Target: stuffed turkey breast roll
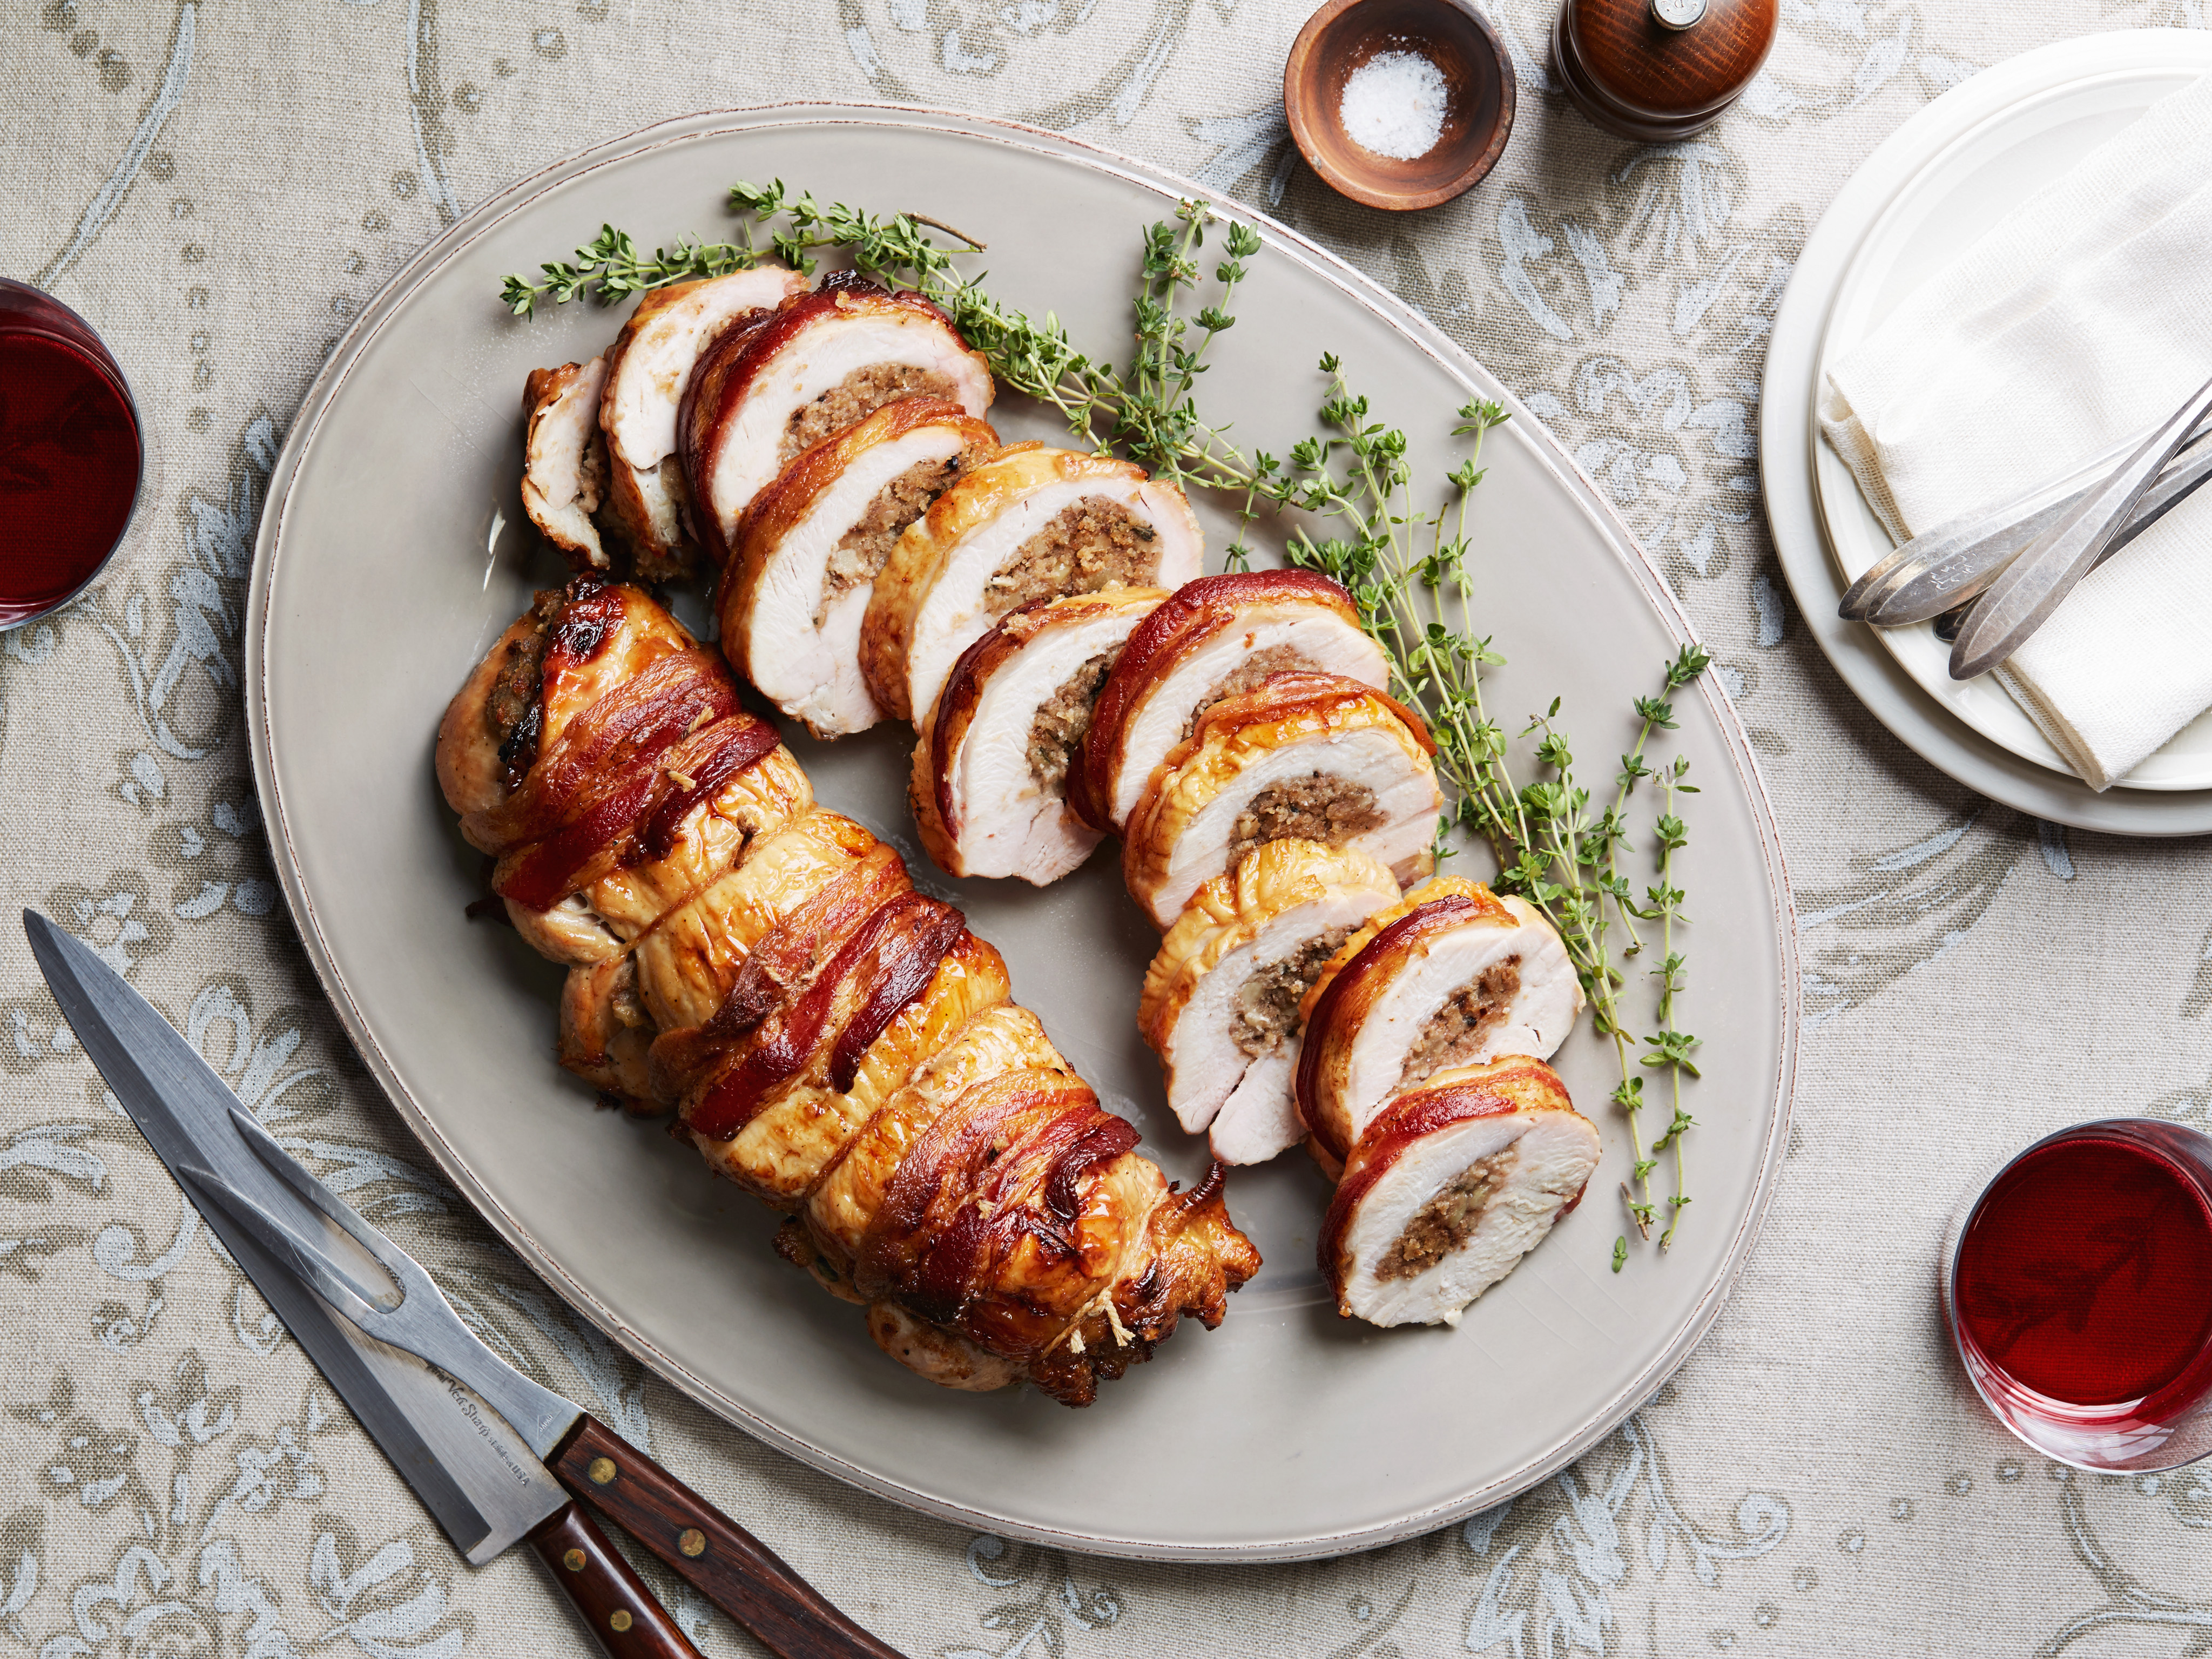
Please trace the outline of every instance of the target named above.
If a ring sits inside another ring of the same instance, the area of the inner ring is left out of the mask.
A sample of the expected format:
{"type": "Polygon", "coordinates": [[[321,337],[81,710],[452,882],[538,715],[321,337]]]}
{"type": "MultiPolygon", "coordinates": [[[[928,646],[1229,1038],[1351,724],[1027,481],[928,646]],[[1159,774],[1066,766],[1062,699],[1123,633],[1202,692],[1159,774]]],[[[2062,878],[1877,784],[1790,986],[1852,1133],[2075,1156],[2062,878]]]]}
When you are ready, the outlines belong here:
{"type": "Polygon", "coordinates": [[[1121,830],[1158,765],[1188,734],[1197,714],[1224,697],[1254,689],[1273,672],[1325,672],[1387,690],[1389,668],[1381,648],[1360,629],[1354,604],[1341,586],[1315,572],[1280,569],[1202,577],[1184,585],[1135,632],[1102,692],[1069,796],[1079,814],[1101,831],[1121,830]]]}
{"type": "Polygon", "coordinates": [[[678,413],[688,384],[705,349],[730,327],[771,307],[806,285],[803,276],[781,266],[765,265],[732,275],[660,289],[645,295],[605,356],[606,374],[597,411],[610,462],[604,516],[628,548],[632,570],[642,580],[657,582],[681,574],[695,562],[696,544],[684,519],[688,499],[677,440],[678,413]]]}
{"type": "Polygon", "coordinates": [[[1304,1137],[1291,1102],[1291,1068],[1298,1045],[1300,1001],[1325,963],[1370,915],[1399,900],[1398,884],[1388,867],[1361,850],[1285,839],[1263,844],[1231,872],[1205,883],[1168,933],[1146,975],[1139,1010],[1139,1031],[1163,1063],[1168,1101],[1184,1128],[1197,1133],[1212,1127],[1215,1156],[1231,1164],[1262,1161],[1304,1137]]]}
{"type": "Polygon", "coordinates": [[[1001,617],[1037,600],[1129,587],[1176,588],[1200,573],[1203,536],[1182,491],[1150,480],[1143,469],[1110,458],[1024,443],[1011,447],[963,477],[901,537],[871,596],[862,635],[862,671],[877,703],[891,714],[922,725],[960,656],[1001,617]]]}
{"type": "Polygon", "coordinates": [[[724,333],[703,356],[683,396],[677,434],[698,532],[718,567],[727,564],[742,514],[763,489],[802,453],[896,399],[924,394],[957,403],[969,416],[981,417],[993,400],[994,387],[986,361],[969,348],[942,311],[915,293],[891,293],[850,271],[830,275],[811,292],[794,294],[772,312],[724,333]]]}
{"type": "Polygon", "coordinates": [[[1045,886],[1081,866],[1102,837],[1074,816],[1066,800],[1066,783],[1099,688],[1130,634],[1167,595],[1161,589],[1137,587],[1036,603],[1009,614],[964,652],[939,696],[915,750],[909,794],[923,845],[938,866],[956,876],[1018,877],[1045,886]]]}
{"type": "Polygon", "coordinates": [[[896,399],[805,451],[757,496],[740,523],[732,565],[724,578],[719,599],[721,641],[732,665],[784,712],[821,738],[863,731],[884,717],[860,674],[860,631],[875,579],[901,533],[958,478],[997,450],[997,434],[957,404],[933,396],[896,399]]]}
{"type": "Polygon", "coordinates": [[[1601,1155],[1598,1130],[1573,1108],[1564,1085],[1547,1065],[1525,1056],[1439,1073],[1420,1090],[1397,1096],[1354,1147],[1322,1226],[1318,1249],[1320,1268],[1337,1297],[1340,1313],[1380,1325],[1456,1323],[1462,1310],[1509,1273],[1578,1201],[1601,1155]]]}
{"type": "Polygon", "coordinates": [[[1548,1059],[1569,1035],[1584,1003],[1581,988],[1560,937],[1533,907],[1517,897],[1499,898],[1481,883],[1443,877],[1423,885],[1347,939],[1308,993],[1306,1028],[1297,1073],[1297,1105],[1321,1150],[1340,1160],[1391,1097],[1444,1070],[1512,1054],[1548,1059]]]}
{"type": "Polygon", "coordinates": [[[1352,680],[1322,675],[1278,672],[1255,688],[1212,703],[1154,774],[1124,828],[1123,870],[1127,890],[1164,931],[1204,882],[1232,871],[1250,851],[1271,840],[1299,839],[1356,848],[1388,866],[1402,883],[1427,872],[1441,797],[1431,758],[1434,747],[1419,715],[1386,695],[1352,680]]]}
{"type": "Polygon", "coordinates": [[[526,380],[524,403],[526,423],[525,467],[520,491],[526,515],[575,569],[606,569],[611,562],[592,515],[601,505],[607,483],[608,460],[605,438],[599,424],[599,410],[607,372],[606,359],[596,356],[586,363],[531,371],[526,380]]]}

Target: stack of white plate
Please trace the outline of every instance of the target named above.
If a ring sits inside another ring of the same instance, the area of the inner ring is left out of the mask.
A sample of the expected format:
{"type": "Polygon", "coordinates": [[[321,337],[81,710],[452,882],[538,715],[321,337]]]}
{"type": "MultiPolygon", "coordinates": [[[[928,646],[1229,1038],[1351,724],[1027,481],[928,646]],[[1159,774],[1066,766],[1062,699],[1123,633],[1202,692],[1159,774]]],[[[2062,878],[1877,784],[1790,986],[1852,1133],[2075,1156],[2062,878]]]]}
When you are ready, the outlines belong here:
{"type": "Polygon", "coordinates": [[[1850,687],[1900,741],[1951,776],[1995,799],[2048,819],[2087,828],[2139,835],[2186,835],[2212,830],[2212,714],[2197,719],[2108,793],[2091,793],[1992,677],[1958,683],[1948,676],[1949,649],[1928,623],[1884,630],[1839,619],[1836,606],[1845,586],[1893,548],[1891,538],[1818,428],[1814,406],[1827,367],[1873,331],[1919,283],[1971,245],[2008,210],[2164,97],[2212,70],[2212,34],[2149,28],[2053,43],[1969,79],[1906,121],[1847,182],[1805,246],[1776,319],[1762,392],[1761,462],[1766,507],[1782,564],[1811,633],[1850,687]]]}

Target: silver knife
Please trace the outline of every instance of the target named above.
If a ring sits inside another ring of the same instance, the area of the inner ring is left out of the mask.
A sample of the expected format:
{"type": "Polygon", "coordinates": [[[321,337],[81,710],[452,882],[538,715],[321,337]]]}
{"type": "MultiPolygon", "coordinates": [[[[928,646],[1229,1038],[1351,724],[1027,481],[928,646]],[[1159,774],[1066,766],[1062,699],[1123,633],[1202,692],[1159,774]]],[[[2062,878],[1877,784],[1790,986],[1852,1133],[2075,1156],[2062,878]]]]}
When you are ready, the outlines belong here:
{"type": "Polygon", "coordinates": [[[234,1259],[472,1565],[527,1540],[610,1654],[696,1659],[696,1650],[570,1494],[614,1520],[782,1659],[899,1659],[896,1652],[843,1615],[757,1540],[575,1404],[518,1372],[470,1331],[424,1268],[295,1161],[238,1102],[202,1055],[89,946],[27,909],[23,921],[34,957],[61,1010],[114,1094],[234,1259]]]}
{"type": "MultiPolygon", "coordinates": [[[[2117,464],[2115,459],[2087,478],[2081,471],[2002,508],[1962,516],[1907,542],[1866,573],[1846,593],[1838,614],[1881,628],[1916,623],[1961,606],[1981,594],[2025,548],[2055,526],[2117,464]]],[[[2100,565],[2212,477],[2212,446],[2203,445],[2208,433],[2201,431],[2191,440],[2196,453],[2185,452],[2154,481],[2095,562],[2100,565]]]]}
{"type": "Polygon", "coordinates": [[[2212,406],[2212,380],[2208,380],[2107,479],[2093,489],[2053,526],[2021,551],[1983,594],[1966,618],[1952,651],[1948,672],[1954,680],[1972,679],[1995,667],[2034,633],[2094,564],[2157,477],[2212,406]]]}

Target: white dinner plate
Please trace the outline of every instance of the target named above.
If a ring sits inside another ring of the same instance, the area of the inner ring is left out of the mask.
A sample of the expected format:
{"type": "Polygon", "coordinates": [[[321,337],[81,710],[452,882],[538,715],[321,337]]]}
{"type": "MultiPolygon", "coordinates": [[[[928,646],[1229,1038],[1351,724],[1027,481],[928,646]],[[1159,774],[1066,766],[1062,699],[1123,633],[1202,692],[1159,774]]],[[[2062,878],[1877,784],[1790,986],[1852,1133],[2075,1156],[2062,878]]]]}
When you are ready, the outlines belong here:
{"type": "Polygon", "coordinates": [[[2200,833],[2212,824],[2212,716],[2191,724],[2106,796],[2086,787],[1993,677],[1958,683],[1948,677],[1948,650],[1928,624],[1885,630],[1840,621],[1834,610],[1844,587],[1894,545],[1818,427],[1814,404],[1827,365],[1876,327],[1918,283],[1965,249],[2006,211],[2085,152],[2212,67],[2212,38],[2197,31],[2141,29],[2052,44],[1974,76],[1921,111],[1876,149],[1834,200],[1802,252],[1777,320],[1762,398],[1762,461],[1769,514],[1785,573],[1816,639],[1870,709],[1914,750],[1963,782],[2037,815],[2086,827],[2142,834],[2200,833]]]}
{"type": "MultiPolygon", "coordinates": [[[[517,530],[520,384],[529,368],[588,356],[612,337],[621,314],[574,304],[522,322],[498,304],[498,283],[617,222],[647,243],[721,231],[724,186],[778,176],[825,199],[928,212],[987,240],[993,292],[1108,351],[1125,339],[1140,228],[1195,188],[1051,134],[931,112],[813,106],[686,118],[564,162],[494,199],[423,252],[361,318],[312,389],[272,482],[250,598],[248,694],[257,778],[284,889],[319,971],[364,1060],[455,1186],[563,1297],[652,1368],[742,1429],[867,1489],[972,1526],[1091,1551],[1169,1558],[1280,1559],[1360,1549],[1438,1526],[1530,1486],[1591,1445],[1660,1384],[1710,1326],[1744,1261],[1784,1148],[1798,1000],[1794,935],[1778,838],[1741,725],[1711,681],[1676,697],[1680,744],[1705,792],[1691,799],[1689,1024],[1703,1036],[1694,1205],[1669,1255],[1639,1249],[1619,1276],[1608,1270],[1628,1153],[1605,1048],[1583,1031],[1558,1063],[1605,1138],[1590,1198],[1456,1329],[1380,1330],[1336,1317],[1313,1260],[1327,1187],[1302,1156],[1232,1176],[1229,1204],[1267,1261],[1216,1333],[1188,1326],[1083,1412],[1023,1390],[978,1397],[932,1388],[878,1352],[857,1315],[773,1255],[770,1216],[659,1130],[594,1110],[591,1091],[550,1064],[557,974],[506,929],[463,921],[481,877],[430,777],[432,732],[446,701],[481,652],[558,568],[517,530]]],[[[1631,706],[1689,634],[1670,594],[1614,516],[1535,421],[1520,411],[1485,452],[1490,471],[1474,513],[1482,626],[1513,659],[1491,687],[1508,720],[1559,696],[1587,754],[1625,747],[1631,706]]],[[[1053,889],[942,878],[919,856],[903,798],[906,749],[889,725],[836,746],[793,739],[821,798],[902,847],[921,885],[957,896],[1062,1049],[1176,1178],[1202,1174],[1204,1146],[1176,1128],[1133,1022],[1139,979],[1157,938],[1121,891],[1111,849],[1053,889]]],[[[1281,453],[1309,428],[1322,346],[1341,353],[1380,410],[1408,425],[1419,476],[1442,486],[1457,404],[1508,393],[1408,309],[1293,233],[1262,222],[1267,240],[1205,385],[1243,441],[1281,453]]],[[[1006,398],[992,413],[1008,439],[1055,435],[1038,410],[1006,398]]],[[[1217,563],[1234,514],[1198,502],[1217,563]]]]}

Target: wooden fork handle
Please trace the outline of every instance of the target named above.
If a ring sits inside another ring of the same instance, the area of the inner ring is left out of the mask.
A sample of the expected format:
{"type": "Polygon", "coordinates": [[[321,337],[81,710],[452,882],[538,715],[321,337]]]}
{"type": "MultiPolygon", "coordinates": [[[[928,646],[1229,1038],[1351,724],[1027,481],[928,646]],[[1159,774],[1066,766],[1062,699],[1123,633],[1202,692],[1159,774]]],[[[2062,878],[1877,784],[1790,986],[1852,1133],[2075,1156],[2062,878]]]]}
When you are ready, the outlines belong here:
{"type": "Polygon", "coordinates": [[[549,1462],[562,1485],[623,1528],[781,1659],[902,1659],[899,1654],[839,1611],[757,1539],[596,1419],[586,1414],[549,1462]]]}

